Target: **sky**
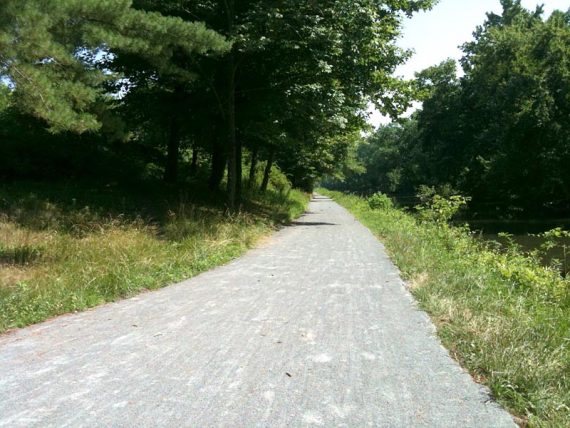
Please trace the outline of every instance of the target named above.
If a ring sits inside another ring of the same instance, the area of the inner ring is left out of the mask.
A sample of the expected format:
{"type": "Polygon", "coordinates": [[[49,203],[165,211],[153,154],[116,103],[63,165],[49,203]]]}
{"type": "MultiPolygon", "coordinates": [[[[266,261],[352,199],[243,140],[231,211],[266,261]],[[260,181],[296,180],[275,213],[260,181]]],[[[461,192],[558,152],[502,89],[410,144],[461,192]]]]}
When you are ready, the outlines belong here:
{"type": "MultiPolygon", "coordinates": [[[[403,36],[397,41],[400,47],[414,50],[415,54],[406,64],[398,68],[396,75],[409,79],[414,78],[414,73],[441,62],[449,58],[460,59],[462,55],[459,46],[472,39],[472,34],[476,27],[485,21],[487,12],[491,11],[497,13],[502,11],[499,0],[442,0],[430,11],[418,13],[411,18],[406,20],[403,30],[403,36]]],[[[566,10],[570,9],[570,0],[522,0],[523,5],[529,9],[534,9],[537,4],[544,4],[545,16],[549,16],[552,11],[556,9],[566,10]]],[[[386,123],[390,120],[382,117],[378,112],[371,110],[370,123],[376,126],[382,123],[386,123]]]]}

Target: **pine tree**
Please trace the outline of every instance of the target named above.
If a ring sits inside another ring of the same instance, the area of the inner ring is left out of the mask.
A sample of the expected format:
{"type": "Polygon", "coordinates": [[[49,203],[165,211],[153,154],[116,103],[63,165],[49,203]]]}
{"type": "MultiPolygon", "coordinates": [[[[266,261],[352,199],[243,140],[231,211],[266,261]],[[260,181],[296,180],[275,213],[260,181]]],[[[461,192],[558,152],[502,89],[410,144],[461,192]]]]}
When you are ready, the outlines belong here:
{"type": "Polygon", "coordinates": [[[202,54],[225,51],[230,47],[224,37],[206,28],[204,24],[185,21],[181,19],[133,9],[131,0],[3,0],[0,10],[0,76],[14,88],[13,101],[20,110],[46,121],[53,132],[69,130],[79,133],[98,130],[101,124],[97,113],[107,96],[103,84],[108,80],[118,78],[112,70],[106,69],[104,59],[118,52],[124,52],[138,56],[153,67],[156,73],[177,74],[188,78],[192,76],[188,70],[178,67],[171,61],[180,51],[189,54],[202,54]]]}

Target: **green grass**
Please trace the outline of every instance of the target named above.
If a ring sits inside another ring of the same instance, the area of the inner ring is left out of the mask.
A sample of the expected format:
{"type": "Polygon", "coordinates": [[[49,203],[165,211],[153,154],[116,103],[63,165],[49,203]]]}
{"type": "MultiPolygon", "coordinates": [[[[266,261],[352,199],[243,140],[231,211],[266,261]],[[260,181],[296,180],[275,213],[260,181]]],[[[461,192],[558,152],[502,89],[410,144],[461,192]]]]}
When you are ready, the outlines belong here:
{"type": "Polygon", "coordinates": [[[298,217],[305,209],[309,196],[293,190],[285,192],[270,191],[265,194],[250,194],[241,213],[229,215],[224,212],[222,196],[201,190],[191,193],[150,183],[127,187],[94,183],[74,183],[44,184],[31,182],[0,186],[0,332],[42,321],[53,316],[81,310],[157,288],[191,277],[241,255],[261,238],[274,230],[277,225],[298,217]]]}
{"type": "Polygon", "coordinates": [[[420,306],[429,313],[437,327],[440,338],[451,353],[472,375],[476,380],[488,386],[496,399],[516,416],[521,424],[533,427],[570,427],[570,279],[563,279],[557,270],[541,266],[538,260],[523,255],[514,250],[505,252],[490,248],[470,236],[466,230],[427,222],[420,222],[412,215],[396,209],[372,210],[366,200],[355,196],[320,190],[347,208],[384,242],[391,256],[401,271],[420,306]]]}

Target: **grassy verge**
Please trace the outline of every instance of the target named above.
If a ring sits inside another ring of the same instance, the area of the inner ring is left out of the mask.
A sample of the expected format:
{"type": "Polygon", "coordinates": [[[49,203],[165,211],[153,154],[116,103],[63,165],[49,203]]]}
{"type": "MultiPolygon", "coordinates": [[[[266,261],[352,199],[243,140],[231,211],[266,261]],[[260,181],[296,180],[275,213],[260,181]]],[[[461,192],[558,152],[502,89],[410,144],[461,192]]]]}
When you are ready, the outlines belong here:
{"type": "Polygon", "coordinates": [[[519,418],[520,424],[535,427],[570,427],[570,279],[563,279],[556,270],[542,267],[538,262],[515,251],[503,252],[488,247],[474,239],[463,229],[440,224],[419,221],[411,215],[396,209],[372,210],[367,202],[360,197],[322,190],[319,192],[330,196],[348,209],[383,241],[421,307],[428,312],[437,326],[440,338],[456,359],[471,372],[475,379],[489,387],[497,400],[519,418]]]}
{"type": "Polygon", "coordinates": [[[191,194],[153,184],[124,188],[114,185],[60,183],[56,184],[21,183],[17,185],[5,185],[0,188],[0,332],[38,322],[60,314],[82,310],[182,280],[224,263],[242,254],[276,226],[303,213],[309,197],[297,191],[250,194],[242,212],[231,216],[224,214],[220,197],[203,191],[191,194]]]}

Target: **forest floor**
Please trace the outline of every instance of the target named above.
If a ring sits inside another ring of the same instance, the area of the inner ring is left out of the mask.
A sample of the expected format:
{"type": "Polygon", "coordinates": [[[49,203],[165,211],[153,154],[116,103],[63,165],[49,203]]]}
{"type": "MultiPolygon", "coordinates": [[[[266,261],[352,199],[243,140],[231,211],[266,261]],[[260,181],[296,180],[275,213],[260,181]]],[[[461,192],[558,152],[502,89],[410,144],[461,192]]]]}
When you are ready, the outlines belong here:
{"type": "Polygon", "coordinates": [[[244,426],[515,427],[512,417],[490,398],[488,392],[459,367],[437,340],[434,327],[427,315],[419,310],[380,242],[345,210],[326,197],[314,198],[306,215],[241,258],[182,283],[74,315],[70,315],[0,336],[0,425],[17,426],[244,426]]]}

